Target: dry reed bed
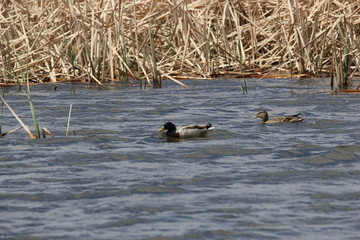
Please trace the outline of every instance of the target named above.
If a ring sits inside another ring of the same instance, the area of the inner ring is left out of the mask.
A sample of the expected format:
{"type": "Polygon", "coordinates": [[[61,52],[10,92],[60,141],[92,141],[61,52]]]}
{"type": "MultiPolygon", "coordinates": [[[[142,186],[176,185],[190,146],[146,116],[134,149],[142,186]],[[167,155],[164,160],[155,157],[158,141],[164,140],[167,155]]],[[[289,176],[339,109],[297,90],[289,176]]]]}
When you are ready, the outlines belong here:
{"type": "Polygon", "coordinates": [[[347,77],[359,72],[360,32],[360,2],[352,0],[201,0],[194,1],[186,0],[125,0],[121,1],[109,0],[70,0],[66,1],[52,0],[9,0],[0,2],[0,83],[15,83],[24,82],[28,79],[35,81],[85,80],[100,83],[109,80],[134,79],[155,86],[161,86],[161,77],[174,80],[185,77],[196,77],[205,78],[233,72],[239,75],[257,72],[265,73],[286,72],[316,76],[324,73],[335,77],[333,85],[349,84],[347,77]]]}

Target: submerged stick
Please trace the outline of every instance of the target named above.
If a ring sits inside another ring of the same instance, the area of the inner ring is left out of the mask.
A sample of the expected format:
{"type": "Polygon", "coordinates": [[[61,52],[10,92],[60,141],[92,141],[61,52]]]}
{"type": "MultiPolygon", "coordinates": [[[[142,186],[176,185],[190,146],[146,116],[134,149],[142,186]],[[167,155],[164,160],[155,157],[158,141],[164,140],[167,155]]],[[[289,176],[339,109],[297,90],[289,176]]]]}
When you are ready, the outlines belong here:
{"type": "Polygon", "coordinates": [[[1,133],[0,137],[3,137],[7,135],[16,131],[17,131],[22,128],[21,126],[17,128],[4,133],[1,133]]]}
{"type": "Polygon", "coordinates": [[[68,137],[69,128],[70,124],[71,113],[72,109],[72,104],[70,104],[69,114],[68,117],[67,126],[66,133],[66,137],[68,137]]]}
{"type": "Polygon", "coordinates": [[[46,133],[47,134],[52,137],[54,137],[54,134],[48,130],[48,129],[44,127],[43,129],[42,127],[42,134],[44,139],[46,137],[46,133]]]}
{"type": "Polygon", "coordinates": [[[25,130],[28,134],[31,139],[35,139],[36,138],[32,133],[27,125],[24,124],[24,123],[15,112],[5,100],[0,94],[0,97],[2,101],[13,115],[25,130]]]}
{"type": "Polygon", "coordinates": [[[171,80],[177,83],[186,88],[190,88],[188,86],[180,81],[176,80],[176,79],[169,75],[164,72],[162,74],[171,80]]]}

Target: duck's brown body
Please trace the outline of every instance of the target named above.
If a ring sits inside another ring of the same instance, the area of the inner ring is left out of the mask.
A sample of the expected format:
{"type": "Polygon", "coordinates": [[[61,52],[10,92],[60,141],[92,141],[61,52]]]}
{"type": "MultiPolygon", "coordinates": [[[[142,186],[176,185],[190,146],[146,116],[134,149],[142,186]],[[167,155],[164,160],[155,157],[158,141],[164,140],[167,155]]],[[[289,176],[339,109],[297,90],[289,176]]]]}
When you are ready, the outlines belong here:
{"type": "Polygon", "coordinates": [[[291,123],[300,122],[304,120],[304,118],[300,117],[299,118],[299,114],[286,116],[282,116],[269,119],[268,114],[265,110],[261,111],[256,115],[257,118],[261,118],[262,119],[261,123],[267,123],[265,124],[274,123],[287,122],[291,123]]]}

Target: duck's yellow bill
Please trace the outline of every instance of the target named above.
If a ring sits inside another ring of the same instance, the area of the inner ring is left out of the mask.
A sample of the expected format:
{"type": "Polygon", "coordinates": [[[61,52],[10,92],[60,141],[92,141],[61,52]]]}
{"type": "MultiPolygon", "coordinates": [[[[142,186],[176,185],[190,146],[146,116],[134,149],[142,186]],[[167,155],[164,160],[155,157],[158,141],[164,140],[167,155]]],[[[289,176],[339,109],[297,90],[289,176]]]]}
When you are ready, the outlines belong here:
{"type": "Polygon", "coordinates": [[[159,129],[158,128],[157,132],[160,132],[165,130],[165,128],[163,127],[159,129]]]}

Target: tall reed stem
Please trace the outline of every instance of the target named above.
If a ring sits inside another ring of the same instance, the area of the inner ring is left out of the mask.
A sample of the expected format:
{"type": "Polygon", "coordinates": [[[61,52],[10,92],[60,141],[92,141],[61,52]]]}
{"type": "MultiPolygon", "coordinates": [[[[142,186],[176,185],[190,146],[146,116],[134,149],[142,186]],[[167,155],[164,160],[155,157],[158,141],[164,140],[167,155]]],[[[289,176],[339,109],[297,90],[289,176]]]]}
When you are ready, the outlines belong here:
{"type": "Polygon", "coordinates": [[[69,130],[70,126],[70,121],[71,117],[72,107],[73,104],[70,104],[69,112],[67,124],[66,133],[66,137],[68,137],[69,130]]]}

